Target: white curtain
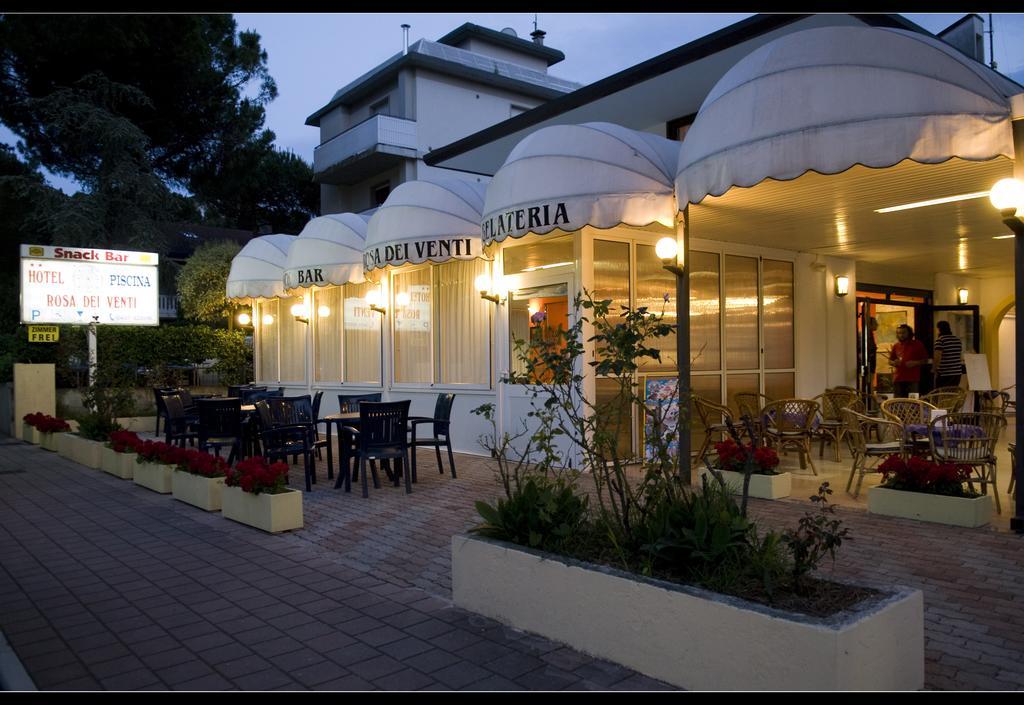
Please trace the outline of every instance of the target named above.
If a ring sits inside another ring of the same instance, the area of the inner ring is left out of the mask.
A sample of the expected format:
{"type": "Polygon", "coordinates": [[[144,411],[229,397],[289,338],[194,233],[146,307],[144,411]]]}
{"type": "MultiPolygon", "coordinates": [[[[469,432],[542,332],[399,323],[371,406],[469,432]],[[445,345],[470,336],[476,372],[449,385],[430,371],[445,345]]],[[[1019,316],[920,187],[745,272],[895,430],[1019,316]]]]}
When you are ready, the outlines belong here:
{"type": "Polygon", "coordinates": [[[257,304],[257,316],[254,327],[259,353],[259,368],[255,378],[264,381],[278,381],[278,348],[279,308],[277,298],[268,300],[259,300],[257,304]]]}
{"type": "Polygon", "coordinates": [[[279,305],[280,317],[280,380],[291,382],[305,382],[305,339],[307,324],[297,320],[291,313],[291,307],[296,304],[304,304],[304,296],[282,298],[279,305]]]}
{"type": "Polygon", "coordinates": [[[377,284],[367,282],[360,284],[345,284],[344,289],[344,341],[345,381],[381,384],[381,314],[370,310],[365,298],[370,289],[379,289],[377,284]]]}
{"type": "Polygon", "coordinates": [[[494,304],[481,298],[475,286],[476,277],[489,271],[489,263],[480,259],[465,261],[453,261],[433,267],[437,296],[437,324],[440,382],[444,384],[470,384],[487,385],[490,381],[490,311],[494,304]]]}
{"type": "Polygon", "coordinates": [[[315,289],[313,296],[313,305],[311,311],[311,319],[314,323],[314,380],[318,382],[337,382],[342,380],[342,328],[343,318],[341,288],[336,286],[315,289]]]}
{"type": "Polygon", "coordinates": [[[391,309],[394,313],[394,356],[395,382],[407,384],[429,384],[433,382],[432,367],[432,341],[433,337],[432,302],[432,267],[426,266],[412,271],[397,272],[393,275],[391,309]]]}

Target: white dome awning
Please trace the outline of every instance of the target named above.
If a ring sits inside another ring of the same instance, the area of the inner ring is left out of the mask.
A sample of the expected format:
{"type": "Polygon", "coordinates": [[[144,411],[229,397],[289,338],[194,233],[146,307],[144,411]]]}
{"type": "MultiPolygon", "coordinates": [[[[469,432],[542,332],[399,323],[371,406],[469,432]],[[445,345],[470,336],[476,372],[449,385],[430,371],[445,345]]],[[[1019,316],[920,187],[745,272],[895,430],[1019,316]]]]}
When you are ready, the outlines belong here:
{"type": "Polygon", "coordinates": [[[283,278],[285,289],[308,288],[364,282],[362,254],[365,248],[368,221],[370,216],[350,213],[324,215],[310,220],[299,234],[289,250],[284,269],[283,278]]]}
{"type": "Polygon", "coordinates": [[[231,267],[227,281],[226,290],[228,299],[269,298],[284,296],[283,271],[290,247],[297,240],[295,236],[280,234],[272,234],[251,239],[232,260],[231,267]]]}
{"type": "Polygon", "coordinates": [[[857,27],[826,27],[795,32],[765,44],[741,60],[720,79],[705,100],[682,145],[676,179],[676,195],[680,209],[709,195],[720,196],[734,186],[750,187],[765,179],[790,180],[810,171],[833,175],[858,164],[870,167],[888,167],[907,159],[922,163],[940,163],[954,157],[978,161],[1013,155],[1007,82],[938,40],[904,30],[857,27]]]}
{"type": "Polygon", "coordinates": [[[519,142],[488,186],[482,225],[484,243],[500,242],[509,237],[518,238],[530,233],[543,234],[553,230],[574,231],[586,226],[604,229],[621,224],[645,226],[657,221],[672,227],[675,215],[673,180],[680,144],[653,134],[635,131],[612,123],[594,122],[577,125],[556,125],[540,129],[519,142]]]}
{"type": "Polygon", "coordinates": [[[480,224],[485,184],[449,179],[432,179],[405,182],[399,185],[369,220],[363,263],[366,271],[406,264],[418,264],[428,261],[439,263],[453,259],[469,260],[482,256],[480,224]]]}

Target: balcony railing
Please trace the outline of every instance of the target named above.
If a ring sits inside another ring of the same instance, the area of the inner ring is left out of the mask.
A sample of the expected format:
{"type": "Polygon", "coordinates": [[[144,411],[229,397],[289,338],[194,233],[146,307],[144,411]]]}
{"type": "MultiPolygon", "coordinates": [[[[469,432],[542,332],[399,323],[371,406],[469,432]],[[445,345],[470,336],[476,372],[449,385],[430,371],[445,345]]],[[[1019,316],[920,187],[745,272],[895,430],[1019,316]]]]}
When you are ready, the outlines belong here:
{"type": "Polygon", "coordinates": [[[330,171],[336,173],[349,165],[353,165],[365,157],[375,154],[387,154],[415,158],[417,154],[417,129],[415,121],[384,115],[375,115],[334,137],[314,149],[314,174],[320,176],[330,171]]]}

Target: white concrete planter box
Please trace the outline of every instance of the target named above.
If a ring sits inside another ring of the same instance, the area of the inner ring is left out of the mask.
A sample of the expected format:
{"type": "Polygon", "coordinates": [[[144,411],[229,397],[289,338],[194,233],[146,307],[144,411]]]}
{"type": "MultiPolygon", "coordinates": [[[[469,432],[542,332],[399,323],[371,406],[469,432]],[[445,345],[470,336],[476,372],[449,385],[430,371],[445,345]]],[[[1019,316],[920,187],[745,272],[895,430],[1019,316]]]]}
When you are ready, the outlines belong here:
{"type": "Polygon", "coordinates": [[[62,433],[54,433],[40,433],[40,446],[45,450],[53,452],[58,452],[58,440],[62,433]]]}
{"type": "Polygon", "coordinates": [[[174,469],[172,476],[172,493],[174,498],[207,511],[220,511],[222,507],[222,495],[225,485],[225,477],[207,477],[174,469]]]}
{"type": "MultiPolygon", "coordinates": [[[[791,473],[785,472],[775,475],[765,475],[755,474],[751,475],[748,491],[748,497],[766,499],[778,499],[790,496],[791,492],[791,473]]],[[[733,493],[738,495],[742,494],[743,481],[744,477],[742,473],[725,470],[720,470],[723,478],[733,491],[733,493]]],[[[707,469],[703,467],[700,471],[701,475],[709,474],[707,469]]],[[[709,481],[714,481],[714,477],[708,477],[709,481]]]]}
{"type": "Polygon", "coordinates": [[[924,687],[923,595],[919,590],[902,587],[824,620],[786,612],[732,597],[568,559],[494,540],[458,535],[452,538],[452,586],[455,605],[564,643],[583,652],[611,660],[677,686],[694,690],[912,690],[924,687]]]}
{"type": "Polygon", "coordinates": [[[300,491],[288,488],[282,493],[273,495],[264,493],[257,495],[245,492],[239,487],[225,486],[222,493],[222,514],[226,518],[255,527],[270,533],[275,533],[303,527],[302,495],[300,491]]]}
{"type": "Polygon", "coordinates": [[[134,473],[132,477],[135,484],[162,494],[168,494],[172,492],[172,475],[174,471],[174,466],[162,463],[148,462],[136,462],[134,466],[134,473]]]}
{"type": "Polygon", "coordinates": [[[868,511],[872,513],[966,527],[980,527],[989,523],[992,515],[992,495],[984,495],[974,498],[956,497],[890,489],[875,486],[868,489],[868,511]]]}
{"type": "Polygon", "coordinates": [[[72,433],[62,433],[58,440],[58,450],[59,454],[73,461],[94,469],[99,469],[101,461],[101,450],[105,447],[102,442],[89,440],[72,433]]]}
{"type": "Polygon", "coordinates": [[[23,422],[22,427],[22,439],[26,442],[38,445],[40,445],[42,433],[34,427],[27,423],[23,422]]]}
{"type": "Polygon", "coordinates": [[[122,479],[132,479],[135,465],[137,454],[133,453],[118,453],[108,447],[104,446],[101,451],[101,464],[100,469],[106,472],[122,479]]]}

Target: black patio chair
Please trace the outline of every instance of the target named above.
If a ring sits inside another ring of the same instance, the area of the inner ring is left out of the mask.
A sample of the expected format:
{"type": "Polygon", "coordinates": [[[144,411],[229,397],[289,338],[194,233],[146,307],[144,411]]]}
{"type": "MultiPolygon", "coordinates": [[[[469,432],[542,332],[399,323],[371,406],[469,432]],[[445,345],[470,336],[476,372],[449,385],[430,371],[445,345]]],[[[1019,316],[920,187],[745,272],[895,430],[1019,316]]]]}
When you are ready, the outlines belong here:
{"type": "Polygon", "coordinates": [[[310,423],[281,424],[277,422],[268,400],[260,400],[255,403],[260,425],[260,437],[263,455],[272,461],[277,460],[288,462],[288,456],[296,457],[301,454],[304,462],[305,487],[307,492],[312,491],[312,484],[315,480],[315,462],[313,456],[312,428],[310,423]]]}
{"type": "Polygon", "coordinates": [[[376,402],[381,402],[382,393],[367,393],[369,394],[349,395],[338,395],[339,409],[339,413],[354,413],[359,411],[359,403],[363,401],[376,402]]]}
{"type": "MultiPolygon", "coordinates": [[[[339,451],[339,461],[344,471],[344,475],[339,474],[335,487],[339,487],[343,476],[347,484],[351,481],[352,473],[349,467],[349,460],[355,458],[356,451],[355,438],[349,434],[342,433],[339,427],[338,447],[339,451]],[[347,444],[347,448],[343,448],[341,444],[347,444]]],[[[382,393],[368,393],[355,395],[338,395],[339,413],[358,413],[360,402],[366,401],[373,402],[381,402],[382,393]]],[[[376,478],[376,461],[371,459],[371,470],[376,478]]],[[[390,470],[388,470],[389,478],[391,475],[390,470]]]]}
{"type": "MultiPolygon", "coordinates": [[[[320,418],[320,409],[324,391],[320,390],[315,393],[312,403],[312,409],[314,433],[314,441],[318,460],[322,458],[322,450],[326,445],[329,439],[321,438],[319,427],[324,422],[320,418]]],[[[332,478],[331,468],[329,467],[328,479],[332,478]]]]}
{"type": "Polygon", "coordinates": [[[199,451],[207,451],[212,448],[216,456],[220,457],[221,448],[229,446],[230,450],[227,461],[229,465],[235,460],[244,457],[243,433],[240,400],[236,397],[197,400],[199,422],[197,431],[199,451]]]}
{"type": "Polygon", "coordinates": [[[170,445],[178,445],[183,447],[187,444],[194,446],[198,436],[197,428],[198,424],[198,417],[186,414],[180,394],[170,394],[163,397],[167,415],[165,426],[165,442],[170,445]]]}
{"type": "Polygon", "coordinates": [[[409,422],[409,431],[412,436],[411,445],[411,474],[413,483],[417,480],[416,467],[416,447],[434,447],[438,463],[439,475],[444,473],[440,449],[443,444],[446,448],[450,467],[451,477],[456,479],[456,472],[450,437],[450,418],[455,394],[439,394],[436,400],[433,417],[410,417],[409,422]],[[433,434],[429,437],[417,438],[417,427],[428,423],[432,424],[433,434]]]}
{"type": "MultiPolygon", "coordinates": [[[[343,432],[351,435],[355,440],[355,456],[358,460],[364,498],[369,496],[366,474],[366,463],[372,460],[396,460],[394,483],[397,487],[399,472],[404,470],[406,494],[411,493],[411,470],[409,460],[409,445],[407,437],[408,413],[411,399],[393,402],[362,402],[359,406],[359,429],[344,427],[343,432]]],[[[347,455],[347,448],[343,445],[341,470],[346,473],[345,491],[350,491],[347,455]]],[[[377,475],[373,473],[374,488],[381,487],[377,475]]]]}
{"type": "Polygon", "coordinates": [[[159,436],[160,421],[162,417],[166,422],[167,412],[163,397],[169,394],[175,393],[178,389],[167,387],[153,387],[156,410],[156,420],[154,434],[159,436]]]}

